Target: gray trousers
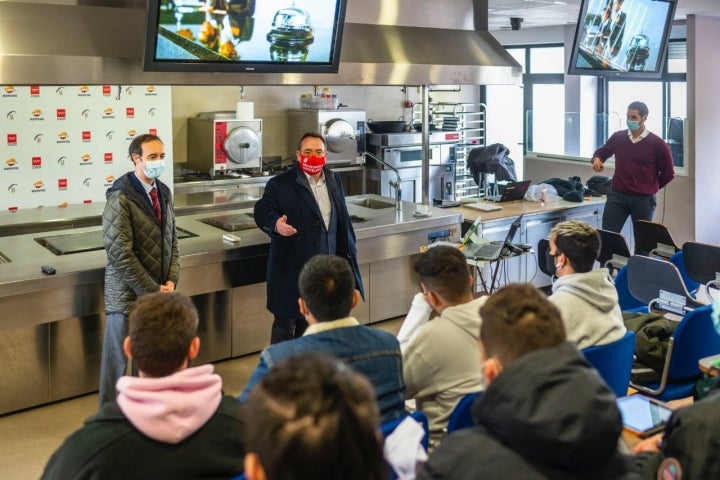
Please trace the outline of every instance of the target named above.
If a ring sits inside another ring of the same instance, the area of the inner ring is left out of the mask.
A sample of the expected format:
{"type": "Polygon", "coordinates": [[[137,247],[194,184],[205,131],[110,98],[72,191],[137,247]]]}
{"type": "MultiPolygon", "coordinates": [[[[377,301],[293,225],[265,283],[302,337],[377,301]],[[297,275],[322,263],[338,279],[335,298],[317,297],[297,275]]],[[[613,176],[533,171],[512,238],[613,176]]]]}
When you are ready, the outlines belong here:
{"type": "Polygon", "coordinates": [[[608,194],[603,214],[602,223],[602,229],[615,232],[620,233],[629,215],[633,221],[640,219],[652,221],[653,215],[657,204],[655,195],[631,195],[611,190],[608,194]]]}

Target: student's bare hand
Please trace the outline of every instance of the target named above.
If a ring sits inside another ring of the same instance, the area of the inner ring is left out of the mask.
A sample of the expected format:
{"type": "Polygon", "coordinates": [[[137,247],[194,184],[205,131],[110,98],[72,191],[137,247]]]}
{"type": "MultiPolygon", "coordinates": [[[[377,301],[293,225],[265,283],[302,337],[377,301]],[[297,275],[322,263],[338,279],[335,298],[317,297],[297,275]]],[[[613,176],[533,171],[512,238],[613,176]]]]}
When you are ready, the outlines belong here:
{"type": "Polygon", "coordinates": [[[634,453],[649,452],[660,452],[660,442],[663,436],[663,433],[659,433],[645,439],[636,445],[634,449],[634,453]]]}
{"type": "Polygon", "coordinates": [[[595,156],[592,160],[592,167],[594,171],[598,172],[602,172],[604,169],[604,165],[601,159],[595,156]]]}
{"type": "Polygon", "coordinates": [[[163,292],[173,292],[175,289],[175,285],[173,281],[168,280],[164,285],[160,285],[160,291],[163,292]]]}
{"type": "Polygon", "coordinates": [[[291,236],[297,233],[297,231],[294,227],[287,223],[287,216],[283,214],[276,222],[275,231],[282,236],[291,236]]]}

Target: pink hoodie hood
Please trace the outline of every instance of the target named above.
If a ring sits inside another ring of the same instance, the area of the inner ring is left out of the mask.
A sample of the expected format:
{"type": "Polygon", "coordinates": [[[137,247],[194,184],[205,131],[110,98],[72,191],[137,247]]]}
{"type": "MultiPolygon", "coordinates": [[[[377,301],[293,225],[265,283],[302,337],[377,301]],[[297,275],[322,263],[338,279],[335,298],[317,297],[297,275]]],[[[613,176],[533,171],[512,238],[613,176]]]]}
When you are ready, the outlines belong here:
{"type": "Polygon", "coordinates": [[[158,378],[145,378],[124,376],[119,379],[116,386],[118,393],[117,402],[124,415],[142,433],[155,440],[172,444],[179,443],[201,428],[217,410],[222,398],[222,381],[220,376],[213,373],[214,369],[213,365],[209,364],[183,370],[169,376],[158,378]]]}

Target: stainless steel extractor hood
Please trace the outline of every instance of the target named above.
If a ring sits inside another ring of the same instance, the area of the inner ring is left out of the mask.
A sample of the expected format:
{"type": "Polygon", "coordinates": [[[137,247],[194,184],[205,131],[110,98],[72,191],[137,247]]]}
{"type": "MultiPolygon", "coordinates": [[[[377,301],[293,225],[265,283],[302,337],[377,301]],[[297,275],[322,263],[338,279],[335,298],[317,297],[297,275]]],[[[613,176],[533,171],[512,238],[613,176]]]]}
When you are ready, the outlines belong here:
{"type": "Polygon", "coordinates": [[[387,25],[378,25],[345,23],[339,75],[344,83],[401,85],[446,84],[471,85],[480,84],[521,84],[522,69],[517,62],[488,31],[457,30],[387,25]]]}
{"type": "Polygon", "coordinates": [[[116,7],[125,2],[110,2],[114,7],[57,3],[49,0],[26,2],[0,0],[0,85],[56,84],[69,85],[75,84],[264,85],[314,84],[339,85],[514,84],[521,82],[521,67],[487,31],[446,29],[345,23],[339,72],[335,74],[232,74],[144,72],[142,65],[145,30],[145,9],[137,7],[137,2],[125,3],[125,7],[116,7]]]}

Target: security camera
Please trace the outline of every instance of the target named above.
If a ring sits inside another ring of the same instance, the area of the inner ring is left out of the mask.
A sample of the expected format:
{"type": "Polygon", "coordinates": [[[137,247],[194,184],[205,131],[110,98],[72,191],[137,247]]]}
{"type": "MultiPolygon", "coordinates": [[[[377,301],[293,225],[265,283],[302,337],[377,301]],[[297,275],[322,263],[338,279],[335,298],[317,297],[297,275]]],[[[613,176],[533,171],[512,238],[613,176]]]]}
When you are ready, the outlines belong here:
{"type": "Polygon", "coordinates": [[[523,19],[522,17],[511,17],[510,20],[511,29],[517,31],[515,30],[520,30],[523,19]]]}

